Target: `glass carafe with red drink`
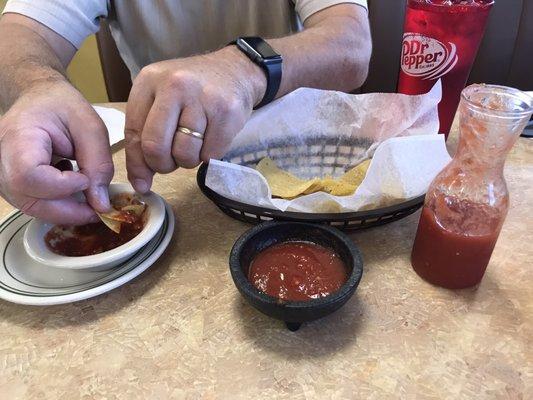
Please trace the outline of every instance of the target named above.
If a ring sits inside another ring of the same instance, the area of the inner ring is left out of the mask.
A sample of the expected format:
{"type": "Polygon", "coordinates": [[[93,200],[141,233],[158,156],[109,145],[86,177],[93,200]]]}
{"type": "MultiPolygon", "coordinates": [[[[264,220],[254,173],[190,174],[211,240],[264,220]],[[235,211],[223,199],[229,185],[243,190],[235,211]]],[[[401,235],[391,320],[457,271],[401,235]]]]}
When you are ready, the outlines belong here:
{"type": "Polygon", "coordinates": [[[457,151],[453,159],[437,176],[428,189],[412,252],[411,261],[414,270],[424,279],[439,286],[456,289],[474,286],[481,281],[497,240],[509,206],[509,197],[503,171],[506,156],[533,113],[533,99],[519,90],[495,85],[471,85],[463,90],[459,107],[460,133],[457,151]]]}

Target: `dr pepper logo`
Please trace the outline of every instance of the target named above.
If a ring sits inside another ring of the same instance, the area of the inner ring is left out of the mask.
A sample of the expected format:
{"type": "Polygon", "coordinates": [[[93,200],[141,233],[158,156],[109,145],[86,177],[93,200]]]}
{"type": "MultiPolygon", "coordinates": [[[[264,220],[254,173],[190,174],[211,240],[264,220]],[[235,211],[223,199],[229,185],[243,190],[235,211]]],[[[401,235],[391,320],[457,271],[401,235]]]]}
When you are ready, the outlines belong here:
{"type": "Polygon", "coordinates": [[[405,33],[403,39],[401,65],[402,71],[406,74],[415,77],[419,77],[424,80],[440,78],[452,69],[456,65],[458,58],[456,51],[456,44],[449,42],[445,44],[433,38],[414,33],[405,33]]]}

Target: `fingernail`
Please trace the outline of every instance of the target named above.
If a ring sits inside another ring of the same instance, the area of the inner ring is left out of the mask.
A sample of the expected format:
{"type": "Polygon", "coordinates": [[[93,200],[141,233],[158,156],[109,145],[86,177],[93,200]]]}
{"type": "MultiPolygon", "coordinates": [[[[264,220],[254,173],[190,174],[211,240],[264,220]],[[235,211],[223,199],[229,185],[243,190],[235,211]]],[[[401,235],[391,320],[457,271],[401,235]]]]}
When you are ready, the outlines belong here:
{"type": "Polygon", "coordinates": [[[109,199],[109,195],[107,187],[102,186],[98,186],[94,189],[95,193],[95,194],[103,209],[107,209],[111,208],[110,200],[109,199]]]}
{"type": "Polygon", "coordinates": [[[87,181],[79,186],[77,190],[79,192],[84,191],[88,189],[90,185],[89,181],[87,179],[87,181]]]}
{"type": "Polygon", "coordinates": [[[133,183],[134,187],[137,191],[141,193],[145,193],[149,191],[149,187],[147,182],[145,180],[139,179],[135,179],[133,183]]]}

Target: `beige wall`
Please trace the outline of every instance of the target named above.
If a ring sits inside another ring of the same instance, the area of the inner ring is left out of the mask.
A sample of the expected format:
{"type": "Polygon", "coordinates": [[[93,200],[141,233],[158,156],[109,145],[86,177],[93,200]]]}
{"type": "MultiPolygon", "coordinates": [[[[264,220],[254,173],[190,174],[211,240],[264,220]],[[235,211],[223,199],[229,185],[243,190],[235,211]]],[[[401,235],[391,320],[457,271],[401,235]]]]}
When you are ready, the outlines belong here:
{"type": "Polygon", "coordinates": [[[79,89],[90,102],[104,102],[108,101],[107,95],[96,42],[95,36],[91,35],[84,43],[72,61],[68,68],[68,75],[73,84],[79,89]]]}
{"type": "MultiPolygon", "coordinates": [[[[94,35],[86,40],[72,61],[67,71],[69,77],[72,82],[84,95],[90,102],[107,102],[107,96],[95,38],[94,35]]],[[[0,0],[0,9],[3,9],[8,0],[0,0]]]]}

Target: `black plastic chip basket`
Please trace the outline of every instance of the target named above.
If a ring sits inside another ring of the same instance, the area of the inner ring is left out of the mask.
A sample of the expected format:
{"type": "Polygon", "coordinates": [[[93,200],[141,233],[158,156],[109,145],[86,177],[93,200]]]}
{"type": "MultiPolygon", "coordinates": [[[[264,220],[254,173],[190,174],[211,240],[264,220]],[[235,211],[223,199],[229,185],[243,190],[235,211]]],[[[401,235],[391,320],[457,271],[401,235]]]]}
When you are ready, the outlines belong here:
{"type": "MultiPolygon", "coordinates": [[[[282,221],[307,222],[326,224],[348,232],[379,226],[401,219],[413,213],[423,205],[424,195],[395,205],[366,211],[334,213],[311,213],[283,211],[247,204],[227,198],[213,191],[205,185],[205,181],[208,165],[204,163],[199,168],[197,174],[197,183],[204,195],[226,214],[232,218],[253,224],[271,220],[282,221]]],[[[276,145],[270,145],[268,149],[243,148],[226,155],[223,160],[242,165],[251,166],[256,164],[264,157],[271,157],[280,167],[290,171],[291,167],[304,162],[309,173],[309,177],[315,176],[334,175],[344,172],[354,156],[368,148],[368,143],[361,142],[341,143],[333,143],[325,141],[311,141],[302,146],[296,146],[281,142],[276,145]]]]}

